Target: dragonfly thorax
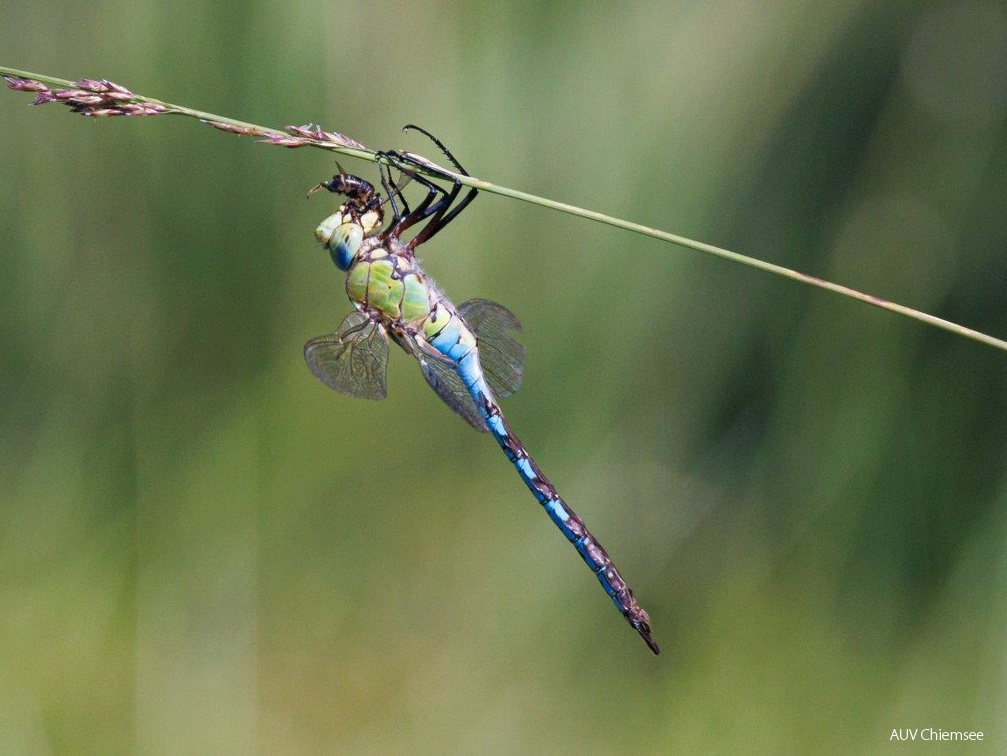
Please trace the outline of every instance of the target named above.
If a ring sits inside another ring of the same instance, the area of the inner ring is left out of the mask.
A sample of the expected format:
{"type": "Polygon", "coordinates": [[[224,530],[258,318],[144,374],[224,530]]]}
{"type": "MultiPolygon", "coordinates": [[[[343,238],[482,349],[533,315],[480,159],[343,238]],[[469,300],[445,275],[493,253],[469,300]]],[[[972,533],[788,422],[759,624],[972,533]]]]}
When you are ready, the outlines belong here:
{"type": "Polygon", "coordinates": [[[344,204],[334,213],[322,221],[316,229],[315,236],[329,252],[335,265],[341,270],[345,271],[349,269],[356,257],[365,238],[371,236],[380,230],[383,214],[380,206],[361,212],[358,202],[349,202],[344,204]]]}
{"type": "Polygon", "coordinates": [[[374,314],[390,323],[418,328],[431,312],[431,292],[421,267],[407,246],[394,238],[371,237],[363,241],[347,270],[346,291],[351,301],[359,308],[374,314]]]}

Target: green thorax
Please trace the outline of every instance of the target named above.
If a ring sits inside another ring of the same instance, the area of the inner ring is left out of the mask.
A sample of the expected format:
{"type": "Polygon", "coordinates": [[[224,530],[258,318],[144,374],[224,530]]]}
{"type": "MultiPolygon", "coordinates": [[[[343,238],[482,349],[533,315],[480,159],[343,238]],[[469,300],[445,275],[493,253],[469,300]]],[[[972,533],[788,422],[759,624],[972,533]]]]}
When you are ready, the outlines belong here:
{"type": "Polygon", "coordinates": [[[427,283],[425,274],[410,249],[395,238],[381,240],[370,238],[364,241],[347,272],[346,288],[349,298],[364,310],[375,312],[389,321],[406,323],[418,328],[431,313],[434,290],[427,283]]]}

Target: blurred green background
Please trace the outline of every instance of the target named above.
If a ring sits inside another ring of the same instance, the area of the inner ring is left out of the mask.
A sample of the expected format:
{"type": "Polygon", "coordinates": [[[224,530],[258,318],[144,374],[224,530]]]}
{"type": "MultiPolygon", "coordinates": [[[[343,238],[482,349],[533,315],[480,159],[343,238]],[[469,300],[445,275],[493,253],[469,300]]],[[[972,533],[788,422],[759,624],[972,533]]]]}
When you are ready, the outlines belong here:
{"type": "MultiPolygon", "coordinates": [[[[404,355],[393,353],[386,402],[353,401],[325,389],[302,365],[302,342],[334,327],[349,308],[340,276],[311,234],[336,201],[305,190],[335,171],[330,153],[267,147],[174,118],[85,121],[56,106],[29,108],[30,95],[0,91],[0,752],[560,753],[886,750],[896,727],[984,731],[973,752],[1006,750],[1007,670],[1007,355],[839,297],[648,239],[487,194],[422,252],[426,266],[451,298],[494,297],[522,317],[528,356],[523,390],[505,404],[512,423],[560,490],[604,543],[652,616],[663,654],[654,659],[531,498],[490,438],[477,436],[439,402],[404,355]]],[[[43,0],[0,6],[0,64],[67,78],[106,77],[151,96],[271,126],[317,122],[376,147],[436,152],[400,126],[413,121],[439,134],[475,176],[753,254],[1007,338],[1007,6],[995,3],[634,2],[629,4],[248,2],[106,0],[81,7],[43,0]]],[[[371,164],[346,161],[345,168],[375,178],[371,164]]]]}

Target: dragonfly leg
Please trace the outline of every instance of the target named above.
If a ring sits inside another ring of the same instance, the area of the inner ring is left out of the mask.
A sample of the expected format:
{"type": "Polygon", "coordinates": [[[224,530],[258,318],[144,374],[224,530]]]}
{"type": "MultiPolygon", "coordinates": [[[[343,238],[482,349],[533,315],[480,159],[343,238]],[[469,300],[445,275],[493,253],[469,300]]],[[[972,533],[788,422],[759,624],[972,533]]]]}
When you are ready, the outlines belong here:
{"type": "Polygon", "coordinates": [[[381,181],[392,203],[394,222],[384,233],[384,237],[399,235],[413,225],[441,211],[445,203],[450,204],[451,200],[448,191],[411,171],[402,169],[399,163],[401,159],[400,154],[393,152],[380,152],[379,156],[394,164],[409,181],[414,180],[427,188],[427,195],[414,210],[410,210],[402,189],[405,184],[400,185],[392,178],[391,169],[386,165],[380,162],[381,181]],[[395,201],[396,195],[404,207],[401,213],[395,201]],[[439,193],[442,197],[434,202],[439,193]]]}
{"type": "Polygon", "coordinates": [[[456,205],[448,213],[448,210],[457,198],[462,186],[459,182],[454,182],[451,192],[447,194],[442,202],[436,203],[442,206],[434,213],[432,218],[422,230],[409,242],[408,246],[413,249],[431,238],[452,220],[473,200],[478,192],[474,188],[456,205]]]}
{"type": "MultiPolygon", "coordinates": [[[[397,235],[419,222],[429,218],[427,225],[408,243],[409,249],[414,249],[431,238],[454,219],[479,193],[474,187],[456,204],[463,185],[449,174],[420,157],[397,151],[379,153],[397,167],[403,174],[420,183],[428,189],[427,197],[413,212],[401,217],[388,233],[397,235]],[[435,171],[439,177],[452,182],[450,191],[422,176],[409,166],[435,171]]],[[[458,172],[465,177],[470,175],[441,141],[429,132],[418,126],[407,124],[403,130],[417,130],[432,140],[458,172]]]]}
{"type": "MultiPolygon", "coordinates": [[[[392,177],[390,167],[381,162],[378,163],[380,181],[386,193],[388,201],[392,208],[393,214],[393,227],[404,217],[408,216],[411,212],[401,187],[396,183],[392,177]],[[396,198],[402,203],[402,210],[400,211],[396,198]]],[[[379,153],[379,155],[384,155],[384,153],[379,153]]]]}
{"type": "Polygon", "coordinates": [[[428,137],[441,151],[448,159],[461,175],[467,176],[471,175],[461,166],[459,162],[446,146],[435,136],[425,129],[414,124],[407,124],[403,127],[403,131],[416,130],[428,137]]]}
{"type": "MultiPolygon", "coordinates": [[[[413,248],[427,241],[453,220],[463,210],[473,201],[478,192],[475,187],[470,187],[469,191],[465,196],[450,212],[446,212],[457,197],[462,185],[457,181],[448,176],[443,176],[453,182],[452,198],[444,207],[440,215],[435,217],[410,243],[410,247],[413,248]]],[[[471,176],[445,145],[435,136],[423,128],[413,124],[407,124],[403,130],[416,130],[428,137],[442,152],[461,175],[468,177],[471,176]]]]}
{"type": "MultiPolygon", "coordinates": [[[[425,233],[430,224],[434,223],[455,200],[458,193],[458,188],[454,187],[449,191],[420,174],[411,173],[412,178],[428,189],[427,199],[418,207],[417,211],[403,221],[400,230],[404,230],[427,218],[433,218],[428,224],[414,239],[418,238],[425,233]],[[431,200],[440,195],[436,201],[431,200]]],[[[418,244],[411,240],[408,246],[412,249],[418,244]]]]}
{"type": "MultiPolygon", "coordinates": [[[[398,235],[417,223],[430,217],[428,224],[407,244],[411,250],[428,240],[452,220],[475,198],[479,190],[472,188],[464,198],[452,208],[461,190],[462,184],[454,180],[452,190],[447,190],[416,172],[400,166],[402,172],[428,189],[427,196],[414,211],[400,218],[398,222],[385,233],[389,235],[398,235]],[[440,198],[434,201],[439,193],[440,198]]],[[[412,160],[405,153],[391,153],[397,160],[419,164],[412,160]]]]}

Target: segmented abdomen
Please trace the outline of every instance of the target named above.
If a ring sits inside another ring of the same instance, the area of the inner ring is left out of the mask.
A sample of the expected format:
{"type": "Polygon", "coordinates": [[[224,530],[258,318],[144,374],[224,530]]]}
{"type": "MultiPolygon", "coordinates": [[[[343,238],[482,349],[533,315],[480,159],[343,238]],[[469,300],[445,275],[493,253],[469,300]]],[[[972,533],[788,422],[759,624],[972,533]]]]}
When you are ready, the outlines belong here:
{"type": "Polygon", "coordinates": [[[476,338],[453,307],[438,304],[433,308],[425,326],[430,332],[429,340],[439,351],[458,363],[458,373],[483,417],[487,427],[532,493],[546,511],[550,518],[573,545],[597,578],[618,609],[643,638],[654,653],[659,653],[659,649],[651,634],[650,619],[646,612],[636,601],[631,591],[605,550],[580,518],[566,503],[509,426],[486,381],[480,365],[476,338]]]}
{"type": "Polygon", "coordinates": [[[510,428],[483,374],[475,335],[455,308],[424,275],[409,249],[394,238],[383,242],[368,238],[363,244],[357,259],[348,270],[346,286],[350,299],[362,309],[379,315],[393,330],[408,331],[426,341],[457,366],[457,373],[490,431],[527,486],[562,533],[575,547],[620,611],[656,654],[659,650],[651,635],[650,618],[634,598],[631,591],[604,549],[583,522],[565,502],[510,428]]]}

